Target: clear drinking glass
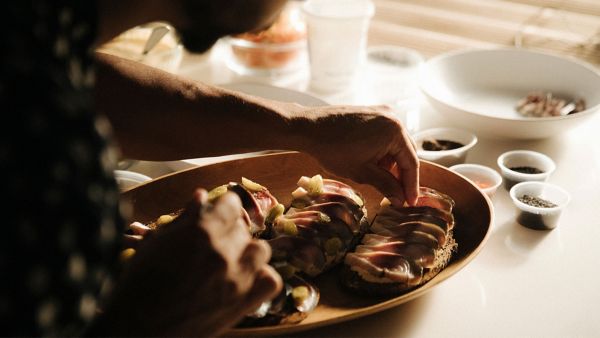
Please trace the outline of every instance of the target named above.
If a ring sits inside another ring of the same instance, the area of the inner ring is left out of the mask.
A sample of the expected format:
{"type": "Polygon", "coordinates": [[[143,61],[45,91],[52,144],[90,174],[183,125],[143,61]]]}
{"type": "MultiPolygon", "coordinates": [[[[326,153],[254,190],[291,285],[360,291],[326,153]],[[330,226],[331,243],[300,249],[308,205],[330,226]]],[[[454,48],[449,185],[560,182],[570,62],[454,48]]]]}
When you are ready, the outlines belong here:
{"type": "Polygon", "coordinates": [[[308,45],[310,68],[310,88],[316,92],[329,93],[343,91],[352,87],[356,79],[357,71],[364,61],[368,27],[375,10],[372,1],[368,0],[307,0],[303,7],[307,26],[308,45]]]}

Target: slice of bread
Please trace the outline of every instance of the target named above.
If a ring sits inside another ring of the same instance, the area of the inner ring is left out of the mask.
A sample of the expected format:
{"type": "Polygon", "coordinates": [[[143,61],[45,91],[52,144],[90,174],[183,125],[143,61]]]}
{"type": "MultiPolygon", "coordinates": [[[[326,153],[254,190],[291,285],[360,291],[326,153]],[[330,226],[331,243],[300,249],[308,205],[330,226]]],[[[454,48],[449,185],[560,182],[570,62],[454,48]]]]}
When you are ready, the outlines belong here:
{"type": "MultiPolygon", "coordinates": [[[[340,278],[342,284],[351,291],[373,296],[398,296],[424,284],[437,275],[442,269],[446,267],[450,260],[453,252],[457,249],[457,244],[453,237],[453,232],[449,231],[446,242],[444,246],[435,250],[435,258],[433,268],[424,269],[420,282],[416,286],[409,283],[395,282],[378,282],[368,281],[360,275],[357,271],[353,270],[348,264],[344,264],[341,269],[340,278]]],[[[381,276],[382,281],[386,276],[381,276]]]]}
{"type": "Polygon", "coordinates": [[[428,282],[447,266],[458,245],[453,237],[454,219],[452,212],[454,201],[448,196],[430,188],[422,187],[417,207],[396,208],[389,205],[382,206],[370,229],[372,235],[365,236],[356,250],[347,254],[340,274],[342,284],[351,291],[369,295],[386,296],[396,296],[407,292],[428,282]]]}

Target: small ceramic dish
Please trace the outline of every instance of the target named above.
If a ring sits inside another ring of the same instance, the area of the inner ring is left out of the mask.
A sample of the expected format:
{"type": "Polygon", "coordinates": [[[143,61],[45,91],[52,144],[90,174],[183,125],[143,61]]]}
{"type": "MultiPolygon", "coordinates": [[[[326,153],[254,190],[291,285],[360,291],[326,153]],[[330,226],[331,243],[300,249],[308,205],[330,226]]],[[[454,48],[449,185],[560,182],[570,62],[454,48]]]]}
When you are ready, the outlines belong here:
{"type": "Polygon", "coordinates": [[[471,181],[483,191],[487,196],[492,197],[502,182],[502,177],[497,171],[487,166],[476,164],[459,164],[450,167],[450,169],[464,176],[471,181]]]}
{"type": "Polygon", "coordinates": [[[517,222],[526,227],[537,230],[549,230],[554,229],[557,225],[562,212],[570,201],[570,194],[563,189],[555,185],[545,182],[522,182],[513,186],[510,191],[510,196],[513,202],[518,209],[517,222]]]}
{"type": "Polygon", "coordinates": [[[307,65],[307,33],[304,18],[301,14],[300,6],[298,1],[290,1],[281,12],[273,24],[266,29],[256,32],[248,32],[226,37],[222,39],[229,48],[230,54],[227,60],[228,67],[237,73],[243,75],[269,76],[283,74],[297,71],[307,65]]]}
{"type": "Polygon", "coordinates": [[[504,180],[507,191],[514,185],[521,182],[530,181],[547,181],[550,176],[556,168],[554,161],[546,155],[538,152],[527,150],[514,150],[503,153],[499,156],[497,162],[504,180]]]}
{"type": "Polygon", "coordinates": [[[414,133],[413,138],[417,147],[417,154],[419,158],[449,167],[457,164],[461,164],[465,162],[468,152],[478,141],[477,137],[473,134],[465,130],[450,128],[433,128],[414,133]]]}

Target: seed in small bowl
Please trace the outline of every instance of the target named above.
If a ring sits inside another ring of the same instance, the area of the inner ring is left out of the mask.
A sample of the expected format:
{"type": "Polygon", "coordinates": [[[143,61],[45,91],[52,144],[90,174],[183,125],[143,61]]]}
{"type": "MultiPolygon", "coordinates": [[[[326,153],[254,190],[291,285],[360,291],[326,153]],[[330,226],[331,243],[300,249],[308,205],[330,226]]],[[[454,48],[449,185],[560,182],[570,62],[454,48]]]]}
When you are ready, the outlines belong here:
{"type": "Polygon", "coordinates": [[[529,150],[514,150],[503,153],[498,157],[497,164],[504,179],[506,189],[508,190],[517,183],[528,181],[547,181],[550,176],[556,168],[554,161],[546,155],[541,153],[529,150]]]}
{"type": "Polygon", "coordinates": [[[518,210],[517,218],[517,222],[526,227],[537,230],[549,230],[554,229],[557,225],[562,212],[568,204],[570,200],[570,194],[558,186],[545,182],[522,182],[513,186],[510,191],[510,196],[518,210]]]}
{"type": "Polygon", "coordinates": [[[417,156],[421,159],[433,162],[448,167],[465,162],[469,150],[475,146],[477,142],[477,136],[465,130],[450,128],[433,128],[420,131],[413,135],[413,139],[417,147],[417,156]]]}

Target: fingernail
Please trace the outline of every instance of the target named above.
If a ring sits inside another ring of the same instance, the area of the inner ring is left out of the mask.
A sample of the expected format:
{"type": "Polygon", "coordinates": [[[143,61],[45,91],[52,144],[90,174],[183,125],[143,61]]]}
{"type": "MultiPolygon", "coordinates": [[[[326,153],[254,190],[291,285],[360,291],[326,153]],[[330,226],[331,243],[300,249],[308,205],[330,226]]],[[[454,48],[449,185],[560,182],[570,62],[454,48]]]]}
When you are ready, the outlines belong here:
{"type": "Polygon", "coordinates": [[[131,228],[127,231],[131,230],[131,233],[129,234],[138,235],[144,235],[147,231],[151,230],[151,228],[139,222],[134,222],[129,225],[129,228],[131,228]]]}

